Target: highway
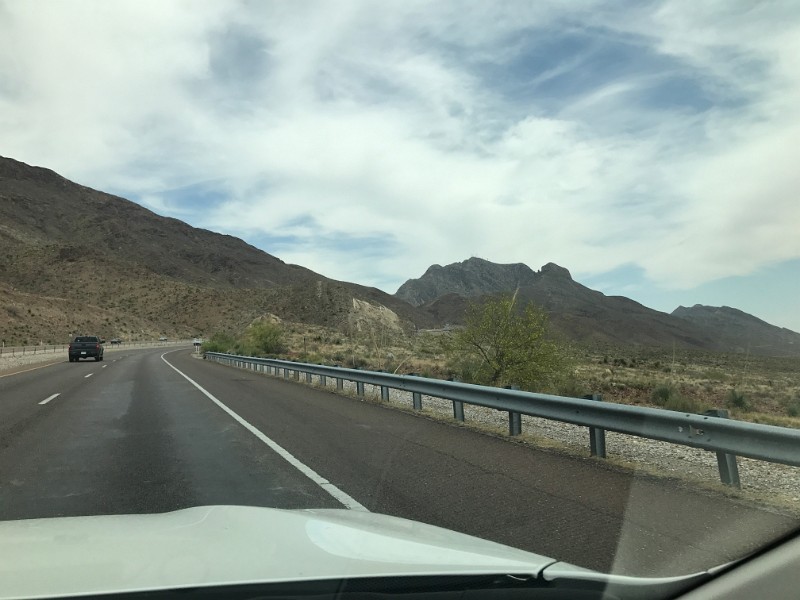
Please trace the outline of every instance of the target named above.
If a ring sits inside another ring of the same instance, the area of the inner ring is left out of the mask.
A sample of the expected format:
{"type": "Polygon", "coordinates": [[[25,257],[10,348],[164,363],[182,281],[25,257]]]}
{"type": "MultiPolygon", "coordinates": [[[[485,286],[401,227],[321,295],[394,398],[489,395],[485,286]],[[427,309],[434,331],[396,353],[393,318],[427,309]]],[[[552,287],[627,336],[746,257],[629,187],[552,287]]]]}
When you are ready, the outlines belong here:
{"type": "Polygon", "coordinates": [[[683,574],[729,561],[800,525],[797,519],[684,485],[609,468],[592,459],[562,456],[470,430],[281,379],[263,376],[196,359],[188,349],[158,349],[116,351],[101,362],[57,363],[9,375],[0,374],[0,520],[63,516],[162,512],[196,505],[233,504],[285,508],[346,508],[390,514],[453,529],[603,571],[642,575],[683,574]]]}

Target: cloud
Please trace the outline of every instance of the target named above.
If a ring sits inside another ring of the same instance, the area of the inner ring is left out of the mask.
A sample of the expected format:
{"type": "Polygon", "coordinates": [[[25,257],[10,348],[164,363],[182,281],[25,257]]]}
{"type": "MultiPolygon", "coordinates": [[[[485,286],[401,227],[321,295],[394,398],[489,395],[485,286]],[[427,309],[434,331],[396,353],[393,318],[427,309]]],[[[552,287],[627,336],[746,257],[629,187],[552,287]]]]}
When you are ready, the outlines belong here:
{"type": "Polygon", "coordinates": [[[692,287],[719,278],[741,275],[800,256],[798,178],[792,156],[800,137],[800,76],[793,62],[800,49],[800,17],[796,8],[774,4],[742,8],[727,2],[712,4],[503,3],[406,2],[396,6],[354,1],[345,3],[67,2],[3,4],[0,30],[0,153],[55,169],[87,185],[112,191],[199,226],[239,235],[282,258],[335,277],[391,289],[435,263],[445,264],[477,254],[499,262],[562,263],[578,276],[596,276],[630,264],[652,284],[665,289],[692,287]]]}

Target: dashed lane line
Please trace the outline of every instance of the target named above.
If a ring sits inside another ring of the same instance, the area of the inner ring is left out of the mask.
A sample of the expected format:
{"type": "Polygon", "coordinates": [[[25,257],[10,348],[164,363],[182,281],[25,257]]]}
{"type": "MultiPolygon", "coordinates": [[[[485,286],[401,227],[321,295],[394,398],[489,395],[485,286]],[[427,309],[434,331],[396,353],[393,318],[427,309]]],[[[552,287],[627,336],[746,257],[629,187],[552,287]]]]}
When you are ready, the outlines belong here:
{"type": "Polygon", "coordinates": [[[47,404],[47,403],[61,395],[60,393],[56,393],[39,402],[40,406],[41,405],[47,404]]]}

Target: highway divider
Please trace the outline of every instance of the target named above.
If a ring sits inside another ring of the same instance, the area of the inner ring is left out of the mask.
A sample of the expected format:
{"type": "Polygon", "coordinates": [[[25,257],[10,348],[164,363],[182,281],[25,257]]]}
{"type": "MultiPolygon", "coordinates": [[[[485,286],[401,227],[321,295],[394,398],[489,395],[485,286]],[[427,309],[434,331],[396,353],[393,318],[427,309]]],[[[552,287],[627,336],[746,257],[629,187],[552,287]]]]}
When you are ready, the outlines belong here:
{"type": "Polygon", "coordinates": [[[364,384],[380,387],[381,399],[388,400],[391,389],[412,393],[414,409],[422,409],[422,395],[453,401],[454,418],[464,421],[464,403],[509,412],[509,435],[518,435],[521,431],[521,414],[589,427],[590,453],[605,459],[605,430],[717,452],[721,482],[739,487],[737,456],[800,467],[800,430],[726,419],[723,410],[703,415],[652,408],[602,402],[598,395],[576,398],[535,393],[420,377],[279,360],[206,352],[204,358],[227,365],[272,375],[299,379],[302,372],[310,384],[314,375],[325,384],[328,377],[336,379],[338,390],[343,389],[343,381],[355,382],[357,395],[364,395],[364,384]]]}

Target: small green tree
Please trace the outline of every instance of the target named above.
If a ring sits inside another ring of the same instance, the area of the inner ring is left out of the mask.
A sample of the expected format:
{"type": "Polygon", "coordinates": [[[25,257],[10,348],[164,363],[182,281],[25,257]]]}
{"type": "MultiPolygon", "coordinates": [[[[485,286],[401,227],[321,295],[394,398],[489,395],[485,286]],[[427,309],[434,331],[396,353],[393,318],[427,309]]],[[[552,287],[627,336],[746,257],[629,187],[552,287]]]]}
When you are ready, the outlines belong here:
{"type": "Polygon", "coordinates": [[[545,312],[530,302],[523,307],[517,306],[517,293],[492,298],[482,303],[472,303],[468,306],[465,327],[455,333],[445,347],[451,365],[464,381],[491,386],[515,385],[530,391],[556,390],[571,373],[571,362],[565,349],[548,335],[548,319],[545,312]]]}
{"type": "Polygon", "coordinates": [[[251,324],[245,331],[242,337],[236,345],[236,351],[240,354],[252,356],[264,356],[275,355],[285,351],[285,345],[283,339],[283,333],[280,327],[276,324],[261,320],[251,324]]]}
{"type": "Polygon", "coordinates": [[[201,349],[204,352],[209,352],[230,353],[235,351],[236,343],[235,339],[231,335],[223,333],[216,333],[211,336],[211,338],[202,344],[201,349]]]}

